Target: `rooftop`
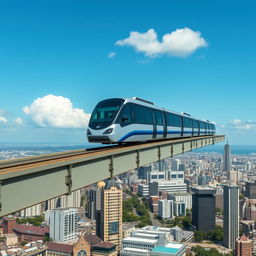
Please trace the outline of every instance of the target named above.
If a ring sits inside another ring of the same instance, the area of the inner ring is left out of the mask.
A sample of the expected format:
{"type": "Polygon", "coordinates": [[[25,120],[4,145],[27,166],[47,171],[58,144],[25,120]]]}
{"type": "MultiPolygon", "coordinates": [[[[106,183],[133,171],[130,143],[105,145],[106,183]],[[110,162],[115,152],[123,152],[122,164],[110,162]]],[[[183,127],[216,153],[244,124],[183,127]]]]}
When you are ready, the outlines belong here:
{"type": "Polygon", "coordinates": [[[126,242],[130,242],[128,241],[135,242],[140,242],[150,244],[156,244],[158,240],[154,239],[142,238],[131,237],[127,237],[125,238],[121,241],[126,242]]]}
{"type": "Polygon", "coordinates": [[[191,190],[193,193],[198,194],[207,194],[212,195],[216,193],[216,189],[209,187],[200,186],[196,187],[192,187],[191,190]]]}
{"type": "Polygon", "coordinates": [[[58,243],[50,242],[46,242],[45,244],[47,247],[49,251],[60,252],[69,254],[73,254],[73,246],[71,245],[58,243]]]}
{"type": "Polygon", "coordinates": [[[43,227],[28,225],[22,224],[18,224],[12,229],[15,231],[19,233],[27,234],[32,235],[44,236],[46,234],[44,233],[49,233],[49,228],[47,227],[43,227]]]}
{"type": "Polygon", "coordinates": [[[175,243],[168,243],[164,246],[166,247],[160,246],[158,246],[152,249],[152,252],[158,252],[170,254],[177,254],[180,250],[180,249],[184,247],[184,245],[183,244],[175,243]]]}
{"type": "Polygon", "coordinates": [[[97,244],[102,243],[102,240],[96,235],[89,234],[85,234],[84,237],[91,245],[92,246],[96,245],[97,244]]]}
{"type": "Polygon", "coordinates": [[[103,242],[101,243],[95,244],[93,247],[94,250],[112,250],[116,248],[116,245],[112,243],[108,242],[103,242]]]}

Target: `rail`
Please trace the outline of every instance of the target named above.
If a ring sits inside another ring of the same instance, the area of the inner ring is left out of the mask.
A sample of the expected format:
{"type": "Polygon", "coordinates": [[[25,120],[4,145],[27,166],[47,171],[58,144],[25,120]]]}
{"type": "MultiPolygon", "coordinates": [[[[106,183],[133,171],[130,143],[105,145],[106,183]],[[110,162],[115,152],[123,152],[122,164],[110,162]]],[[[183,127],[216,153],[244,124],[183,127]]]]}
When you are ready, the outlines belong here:
{"type": "Polygon", "coordinates": [[[69,194],[73,191],[97,182],[126,172],[130,170],[138,168],[147,164],[190,151],[196,149],[224,141],[224,135],[216,135],[212,136],[207,136],[156,141],[148,143],[104,147],[85,150],[79,150],[33,157],[15,160],[1,161],[0,164],[0,217],[8,214],[33,205],[64,194],[69,194]]]}

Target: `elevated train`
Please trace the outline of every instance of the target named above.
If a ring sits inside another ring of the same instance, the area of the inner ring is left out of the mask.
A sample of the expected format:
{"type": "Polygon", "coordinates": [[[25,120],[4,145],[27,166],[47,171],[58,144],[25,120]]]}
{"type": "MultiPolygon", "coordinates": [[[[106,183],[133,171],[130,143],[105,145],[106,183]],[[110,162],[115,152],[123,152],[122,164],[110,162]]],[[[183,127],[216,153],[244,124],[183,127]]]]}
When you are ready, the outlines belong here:
{"type": "Polygon", "coordinates": [[[132,98],[114,98],[103,100],[97,104],[91,116],[87,132],[88,141],[94,143],[113,144],[117,143],[117,144],[137,142],[142,142],[165,139],[211,135],[214,135],[216,131],[215,124],[207,120],[202,120],[192,117],[186,113],[179,113],[167,110],[163,108],[155,106],[152,102],[136,97],[132,98]]]}

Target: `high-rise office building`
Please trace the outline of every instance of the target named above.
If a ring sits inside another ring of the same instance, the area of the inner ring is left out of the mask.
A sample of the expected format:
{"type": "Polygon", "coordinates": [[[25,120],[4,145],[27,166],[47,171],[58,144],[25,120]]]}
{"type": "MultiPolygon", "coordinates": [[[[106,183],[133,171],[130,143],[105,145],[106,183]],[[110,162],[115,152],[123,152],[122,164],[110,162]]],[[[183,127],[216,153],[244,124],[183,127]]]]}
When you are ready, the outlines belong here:
{"type": "Polygon", "coordinates": [[[214,194],[216,193],[216,189],[215,189],[208,187],[196,187],[191,189],[193,193],[192,196],[192,225],[195,226],[198,231],[207,231],[214,230],[215,228],[215,198],[214,194]]]}
{"type": "Polygon", "coordinates": [[[239,235],[239,187],[235,185],[224,185],[224,237],[223,241],[225,246],[230,249],[235,249],[235,242],[239,235]]]}
{"type": "Polygon", "coordinates": [[[223,171],[227,172],[231,171],[231,152],[229,144],[227,144],[229,143],[225,144],[224,148],[223,163],[223,171]]]}
{"type": "Polygon", "coordinates": [[[171,200],[159,200],[158,203],[158,214],[162,219],[166,219],[166,218],[170,219],[170,218],[172,219],[174,215],[173,206],[173,201],[171,200]]]}
{"type": "MultiPolygon", "coordinates": [[[[97,184],[97,187],[95,187],[88,191],[88,203],[87,216],[91,219],[95,220],[96,219],[97,211],[100,211],[101,207],[101,189],[97,184]]],[[[104,181],[103,184],[105,185],[104,181]]],[[[97,183],[100,184],[102,183],[97,183]]]]}
{"type": "Polygon", "coordinates": [[[80,190],[72,191],[70,195],[62,195],[59,197],[47,200],[46,205],[46,209],[49,210],[55,209],[58,208],[66,208],[73,207],[77,208],[81,206],[81,190],[79,189],[80,190]]]}
{"type": "Polygon", "coordinates": [[[160,181],[150,182],[149,185],[143,184],[139,184],[138,189],[138,193],[142,195],[143,196],[157,196],[160,190],[161,191],[165,191],[169,193],[178,193],[176,192],[185,193],[187,190],[187,186],[181,178],[181,180],[177,179],[179,180],[169,181],[170,180],[160,181]]]}
{"type": "Polygon", "coordinates": [[[179,171],[179,168],[181,163],[180,159],[172,159],[172,168],[171,166],[172,171],[179,171]]]}
{"type": "Polygon", "coordinates": [[[48,222],[50,229],[50,238],[54,240],[52,241],[59,242],[67,242],[75,240],[77,237],[77,232],[78,214],[78,210],[74,208],[64,209],[59,208],[61,209],[57,209],[49,210],[46,213],[46,222],[48,222]]]}
{"type": "Polygon", "coordinates": [[[117,250],[119,251],[121,247],[122,231],[122,190],[119,184],[114,180],[108,180],[101,194],[101,200],[100,223],[100,235],[101,239],[105,242],[110,242],[117,245],[117,250]]]}
{"type": "Polygon", "coordinates": [[[237,238],[236,242],[236,246],[235,255],[238,256],[251,256],[252,254],[253,243],[252,240],[248,239],[245,235],[243,235],[239,238],[237,238]]]}
{"type": "Polygon", "coordinates": [[[20,211],[20,216],[23,217],[29,217],[40,216],[42,213],[42,209],[41,204],[37,204],[37,205],[32,206],[24,209],[20,211]]]}
{"type": "Polygon", "coordinates": [[[247,198],[252,199],[256,199],[256,182],[252,183],[253,182],[246,182],[245,195],[247,198]]]}

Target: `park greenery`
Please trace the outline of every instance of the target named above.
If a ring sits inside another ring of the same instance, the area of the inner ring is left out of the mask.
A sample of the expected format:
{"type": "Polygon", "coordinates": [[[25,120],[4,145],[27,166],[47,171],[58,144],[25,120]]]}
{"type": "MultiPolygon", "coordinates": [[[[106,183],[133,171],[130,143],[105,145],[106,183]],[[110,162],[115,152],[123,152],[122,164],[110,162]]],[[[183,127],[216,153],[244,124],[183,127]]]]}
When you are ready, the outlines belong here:
{"type": "Polygon", "coordinates": [[[37,217],[23,218],[17,218],[16,220],[18,224],[31,224],[35,226],[40,226],[41,224],[44,220],[45,219],[41,216],[35,216],[37,217]]]}
{"type": "MultiPolygon", "coordinates": [[[[219,252],[214,248],[208,249],[210,248],[205,248],[198,246],[192,248],[192,252],[193,252],[195,256],[221,256],[225,255],[219,252]]],[[[233,255],[231,252],[229,255],[233,255]]],[[[228,255],[226,254],[225,254],[226,256],[228,255]]]]}
{"type": "Polygon", "coordinates": [[[223,228],[219,226],[216,226],[215,230],[210,231],[206,232],[200,231],[196,231],[194,236],[195,240],[195,242],[202,242],[203,240],[207,240],[217,242],[223,241],[223,228]]]}
{"type": "Polygon", "coordinates": [[[219,216],[223,215],[223,211],[219,208],[216,208],[215,212],[216,210],[216,215],[219,216]]]}
{"type": "Polygon", "coordinates": [[[128,199],[123,202],[123,222],[132,222],[136,221],[138,222],[137,226],[139,227],[143,227],[147,225],[152,225],[152,224],[149,213],[148,214],[148,209],[145,203],[140,201],[140,200],[137,195],[130,194],[131,196],[132,197],[128,199]]]}
{"type": "Polygon", "coordinates": [[[159,216],[158,218],[160,221],[160,223],[166,225],[168,227],[173,227],[177,226],[183,229],[185,229],[189,228],[192,222],[191,216],[187,215],[188,216],[179,216],[179,217],[177,216],[173,219],[161,219],[159,216]]]}

